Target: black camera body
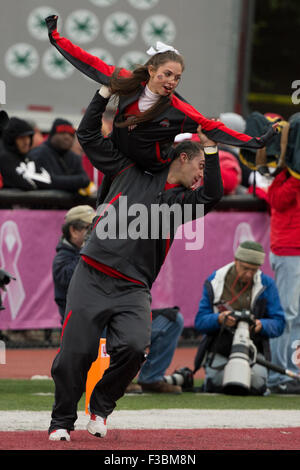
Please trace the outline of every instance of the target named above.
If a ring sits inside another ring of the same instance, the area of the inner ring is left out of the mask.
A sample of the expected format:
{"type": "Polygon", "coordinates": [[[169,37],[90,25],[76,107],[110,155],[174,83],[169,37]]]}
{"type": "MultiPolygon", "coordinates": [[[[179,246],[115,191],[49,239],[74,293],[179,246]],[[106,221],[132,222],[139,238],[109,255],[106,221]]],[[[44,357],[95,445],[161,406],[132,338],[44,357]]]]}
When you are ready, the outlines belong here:
{"type": "Polygon", "coordinates": [[[173,374],[168,376],[164,376],[164,381],[170,384],[175,385],[180,385],[184,391],[192,391],[194,386],[193,371],[187,367],[185,367],[175,370],[173,374]]]}
{"type": "Polygon", "coordinates": [[[254,324],[254,315],[250,312],[252,311],[244,309],[241,311],[236,311],[236,310],[229,314],[233,317],[237,320],[237,322],[241,321],[246,322],[250,325],[254,324]]]}

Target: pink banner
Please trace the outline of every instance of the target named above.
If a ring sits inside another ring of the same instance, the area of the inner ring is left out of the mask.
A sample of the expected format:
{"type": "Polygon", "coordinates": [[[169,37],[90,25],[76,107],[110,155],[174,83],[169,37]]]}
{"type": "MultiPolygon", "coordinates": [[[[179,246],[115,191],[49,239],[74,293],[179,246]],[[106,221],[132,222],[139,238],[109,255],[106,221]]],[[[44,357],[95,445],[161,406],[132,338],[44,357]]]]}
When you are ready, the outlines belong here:
{"type": "MultiPolygon", "coordinates": [[[[55,255],[55,249],[59,239],[65,211],[15,210],[0,210],[0,267],[10,272],[17,280],[10,283],[7,287],[7,292],[1,292],[5,310],[0,311],[0,329],[27,329],[60,328],[60,319],[54,299],[54,292],[52,278],[52,262],[55,255]]],[[[213,212],[193,225],[189,232],[184,230],[182,237],[175,240],[164,265],[152,289],[153,308],[178,305],[183,313],[186,327],[192,327],[205,280],[214,270],[233,260],[235,248],[243,240],[250,239],[260,242],[268,254],[269,250],[269,217],[268,213],[236,212],[213,212]]],[[[267,255],[263,269],[266,274],[272,275],[267,255]]]]}
{"type": "Polygon", "coordinates": [[[0,210],[0,252],[1,268],[5,269],[15,276],[17,281],[11,281],[7,288],[7,293],[1,292],[5,310],[0,312],[0,329],[30,329],[55,328],[59,326],[59,315],[54,299],[54,292],[52,278],[52,261],[55,255],[55,250],[61,231],[65,211],[16,210],[0,210]]]}

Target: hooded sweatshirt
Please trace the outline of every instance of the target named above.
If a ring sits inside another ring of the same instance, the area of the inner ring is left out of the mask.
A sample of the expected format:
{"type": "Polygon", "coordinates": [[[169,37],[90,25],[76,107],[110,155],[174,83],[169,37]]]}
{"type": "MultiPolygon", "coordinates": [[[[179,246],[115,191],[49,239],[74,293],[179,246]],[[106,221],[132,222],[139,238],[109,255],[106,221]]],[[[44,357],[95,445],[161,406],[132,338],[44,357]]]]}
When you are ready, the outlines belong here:
{"type": "Polygon", "coordinates": [[[3,137],[3,145],[0,156],[0,171],[2,178],[4,188],[15,188],[25,190],[35,190],[35,189],[48,187],[49,183],[49,175],[44,174],[29,157],[29,154],[21,154],[18,149],[16,143],[16,138],[22,136],[30,136],[32,142],[34,131],[32,127],[25,121],[16,117],[12,117],[6,126],[3,130],[2,139],[3,137]]]}

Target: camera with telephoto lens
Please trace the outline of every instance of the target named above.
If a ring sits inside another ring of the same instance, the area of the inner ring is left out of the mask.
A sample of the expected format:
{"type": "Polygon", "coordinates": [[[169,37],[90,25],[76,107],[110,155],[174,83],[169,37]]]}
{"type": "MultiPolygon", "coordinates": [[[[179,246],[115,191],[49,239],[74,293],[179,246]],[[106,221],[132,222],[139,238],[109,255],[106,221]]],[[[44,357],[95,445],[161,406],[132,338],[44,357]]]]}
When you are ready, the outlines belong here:
{"type": "Polygon", "coordinates": [[[193,389],[194,383],[193,374],[192,370],[187,367],[185,367],[175,370],[173,374],[168,376],[164,376],[164,381],[170,384],[175,385],[180,385],[184,391],[188,391],[193,389]]]}
{"type": "Polygon", "coordinates": [[[240,311],[235,311],[229,314],[237,320],[237,324],[233,339],[229,360],[224,369],[223,384],[223,391],[225,394],[236,395],[247,395],[250,389],[251,379],[251,367],[255,364],[257,351],[253,342],[250,338],[250,326],[255,324],[253,315],[247,310],[240,311]]]}
{"type": "MultiPolygon", "coordinates": [[[[3,269],[0,269],[0,289],[6,291],[6,285],[10,283],[11,280],[15,280],[15,278],[9,273],[3,269]]],[[[0,293],[0,310],[4,310],[5,309],[2,304],[2,300],[1,295],[0,293]]]]}

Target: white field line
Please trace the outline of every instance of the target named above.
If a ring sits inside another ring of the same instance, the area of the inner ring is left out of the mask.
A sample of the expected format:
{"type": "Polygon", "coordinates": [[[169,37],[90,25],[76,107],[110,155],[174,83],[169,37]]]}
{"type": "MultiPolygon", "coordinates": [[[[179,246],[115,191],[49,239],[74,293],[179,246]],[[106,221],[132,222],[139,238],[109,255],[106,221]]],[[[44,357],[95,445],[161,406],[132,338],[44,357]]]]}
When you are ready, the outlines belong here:
{"type": "MultiPolygon", "coordinates": [[[[206,410],[184,409],[171,409],[165,410],[154,409],[150,410],[128,411],[124,410],[114,411],[108,419],[108,429],[193,429],[216,428],[226,429],[227,428],[277,428],[300,427],[300,410],[206,410]]],[[[0,411],[0,431],[47,430],[51,419],[51,412],[44,412],[19,411],[0,411]]],[[[83,411],[78,412],[78,419],[75,424],[75,429],[85,429],[89,418],[83,411]]]]}

